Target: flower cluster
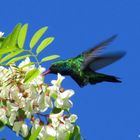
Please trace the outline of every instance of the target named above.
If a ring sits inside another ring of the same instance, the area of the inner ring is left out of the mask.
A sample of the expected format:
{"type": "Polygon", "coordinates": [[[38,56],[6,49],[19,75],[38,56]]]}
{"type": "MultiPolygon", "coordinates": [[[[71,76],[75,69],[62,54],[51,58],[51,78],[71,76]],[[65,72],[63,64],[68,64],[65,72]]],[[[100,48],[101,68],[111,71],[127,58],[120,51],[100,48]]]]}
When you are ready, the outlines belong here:
{"type": "MultiPolygon", "coordinates": [[[[74,96],[74,91],[70,89],[64,90],[61,86],[61,82],[63,81],[64,77],[59,74],[57,80],[52,80],[50,85],[44,83],[44,78],[41,74],[37,76],[32,80],[27,83],[25,82],[25,78],[29,71],[35,69],[35,65],[26,65],[30,63],[30,59],[28,57],[17,66],[14,64],[7,68],[0,65],[0,120],[2,123],[11,127],[13,131],[15,131],[17,135],[21,135],[23,137],[28,137],[32,135],[40,128],[40,133],[39,131],[38,139],[45,140],[50,137],[59,140],[65,140],[68,135],[73,133],[75,127],[75,123],[77,119],[77,115],[68,113],[73,104],[69,97],[74,96]],[[27,119],[30,120],[30,124],[31,125],[27,124],[27,119]]],[[[46,69],[40,66],[39,65],[38,69],[42,74],[46,69]]]]}

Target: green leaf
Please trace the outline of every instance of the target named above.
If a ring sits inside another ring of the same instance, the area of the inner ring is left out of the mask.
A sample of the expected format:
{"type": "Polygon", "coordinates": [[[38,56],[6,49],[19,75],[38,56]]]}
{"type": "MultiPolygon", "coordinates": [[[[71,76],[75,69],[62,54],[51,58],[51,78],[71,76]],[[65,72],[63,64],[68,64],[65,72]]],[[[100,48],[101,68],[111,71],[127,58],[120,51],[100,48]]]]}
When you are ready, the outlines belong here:
{"type": "Polygon", "coordinates": [[[30,48],[32,49],[36,44],[45,32],[48,28],[48,26],[47,26],[45,27],[44,27],[38,30],[33,36],[30,42],[30,48]]]}
{"type": "Polygon", "coordinates": [[[74,137],[75,136],[79,134],[80,134],[80,130],[79,126],[75,125],[73,133],[74,137]]]}
{"type": "Polygon", "coordinates": [[[18,44],[19,48],[23,48],[24,46],[25,41],[27,33],[28,28],[28,24],[24,24],[19,33],[18,40],[18,44]]]}
{"type": "Polygon", "coordinates": [[[70,139],[71,140],[78,140],[80,134],[80,139],[79,140],[81,139],[80,130],[79,126],[75,125],[73,133],[70,133],[70,137],[69,135],[70,139]]]}
{"type": "Polygon", "coordinates": [[[19,49],[15,46],[14,47],[6,48],[4,48],[0,49],[0,55],[1,55],[14,51],[19,49]]]}
{"type": "Polygon", "coordinates": [[[16,46],[17,42],[17,40],[21,26],[20,22],[19,24],[16,25],[11,34],[10,34],[5,38],[4,39],[2,45],[1,43],[1,48],[6,48],[16,46]]]}
{"type": "Polygon", "coordinates": [[[8,61],[7,65],[8,65],[15,62],[23,59],[32,55],[24,55],[22,56],[16,57],[12,59],[9,61],[8,61]]]}
{"type": "MultiPolygon", "coordinates": [[[[13,48],[17,47],[15,48],[19,48],[15,45],[17,45],[17,39],[21,26],[20,22],[19,24],[17,24],[11,34],[10,33],[7,37],[3,38],[2,39],[2,43],[1,41],[0,48],[2,49],[13,48]]],[[[2,57],[2,53],[0,56],[1,57],[2,57]]]]}
{"type": "Polygon", "coordinates": [[[14,57],[19,54],[23,52],[23,50],[18,50],[14,52],[11,52],[11,53],[7,55],[3,58],[0,60],[0,63],[2,63],[12,58],[13,57],[14,57]]]}
{"type": "Polygon", "coordinates": [[[22,109],[18,109],[18,114],[19,118],[21,116],[24,118],[26,118],[25,110],[24,112],[22,109]]]}
{"type": "Polygon", "coordinates": [[[71,133],[67,133],[65,140],[70,140],[70,137],[71,133]]]}
{"type": "Polygon", "coordinates": [[[75,138],[75,140],[81,140],[81,135],[79,133],[75,138]]]}
{"type": "Polygon", "coordinates": [[[41,63],[47,61],[55,59],[61,56],[57,55],[50,55],[52,56],[48,56],[42,59],[41,62],[41,63]]]}
{"type": "Polygon", "coordinates": [[[47,138],[46,140],[56,140],[55,137],[50,136],[48,137],[47,138]]]}
{"type": "Polygon", "coordinates": [[[29,71],[25,77],[24,83],[27,83],[31,81],[39,75],[40,75],[40,71],[38,69],[34,69],[30,71],[29,71]]]}
{"type": "Polygon", "coordinates": [[[30,128],[27,136],[22,139],[25,140],[29,140],[29,139],[31,136],[31,128],[30,128]]]}
{"type": "Polygon", "coordinates": [[[55,92],[51,94],[51,96],[55,101],[58,96],[58,94],[59,93],[55,92]]]}
{"type": "Polygon", "coordinates": [[[10,45],[9,46],[11,38],[11,34],[9,34],[3,41],[1,45],[1,49],[8,48],[10,45]]]}
{"type": "Polygon", "coordinates": [[[0,40],[0,49],[1,47],[3,42],[5,38],[6,37],[1,37],[0,40]]]}
{"type": "Polygon", "coordinates": [[[36,140],[42,128],[41,126],[39,127],[38,127],[30,137],[29,140],[36,140]]]}
{"type": "Polygon", "coordinates": [[[54,107],[52,111],[52,113],[56,114],[57,113],[61,112],[61,110],[63,109],[59,108],[54,107]]]}
{"type": "Polygon", "coordinates": [[[2,131],[5,126],[3,122],[1,120],[0,122],[0,131],[2,131]]]}
{"type": "Polygon", "coordinates": [[[16,25],[10,36],[10,39],[9,44],[10,42],[9,46],[11,47],[16,45],[17,43],[17,39],[21,28],[21,24],[20,23],[16,25]]]}
{"type": "Polygon", "coordinates": [[[19,68],[22,69],[26,67],[30,66],[34,64],[36,64],[36,62],[31,62],[27,64],[26,64],[19,68]]]}
{"type": "Polygon", "coordinates": [[[39,46],[36,51],[37,55],[38,54],[50,44],[53,42],[54,38],[55,37],[51,37],[44,39],[39,46]]]}

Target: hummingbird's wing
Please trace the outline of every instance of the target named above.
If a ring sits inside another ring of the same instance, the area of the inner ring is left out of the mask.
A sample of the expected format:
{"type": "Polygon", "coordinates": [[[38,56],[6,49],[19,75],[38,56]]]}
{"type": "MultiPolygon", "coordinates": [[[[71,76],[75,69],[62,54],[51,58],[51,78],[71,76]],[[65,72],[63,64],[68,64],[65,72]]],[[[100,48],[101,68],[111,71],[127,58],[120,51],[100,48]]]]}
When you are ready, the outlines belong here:
{"type": "Polygon", "coordinates": [[[123,51],[119,51],[121,52],[109,53],[105,54],[100,56],[100,57],[95,58],[94,61],[89,64],[88,67],[94,71],[95,71],[104,67],[111,64],[120,59],[127,53],[123,51]]]}
{"type": "Polygon", "coordinates": [[[95,46],[95,47],[88,50],[82,53],[82,54],[84,57],[83,64],[82,62],[81,69],[83,70],[87,68],[91,62],[93,62],[99,55],[102,50],[114,40],[117,36],[118,35],[113,35],[113,36],[102,42],[95,46]]]}

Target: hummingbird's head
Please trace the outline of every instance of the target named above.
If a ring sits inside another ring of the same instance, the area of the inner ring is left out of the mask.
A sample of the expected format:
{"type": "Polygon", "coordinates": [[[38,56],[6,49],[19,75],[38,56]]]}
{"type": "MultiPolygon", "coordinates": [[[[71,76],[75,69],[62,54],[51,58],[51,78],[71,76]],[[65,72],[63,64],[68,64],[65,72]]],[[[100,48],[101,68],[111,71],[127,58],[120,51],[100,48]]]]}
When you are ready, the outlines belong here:
{"type": "Polygon", "coordinates": [[[49,67],[50,73],[52,73],[57,74],[58,68],[57,64],[52,64],[50,68],[49,67]]]}
{"type": "Polygon", "coordinates": [[[44,76],[50,73],[57,74],[57,73],[64,74],[65,74],[66,68],[65,66],[66,64],[65,65],[63,61],[56,61],[58,62],[54,62],[50,67],[48,70],[49,71],[47,71],[42,75],[44,76]]]}
{"type": "Polygon", "coordinates": [[[55,73],[53,74],[61,73],[63,69],[63,62],[61,61],[56,61],[58,62],[54,62],[49,69],[50,71],[50,73],[55,73]]]}

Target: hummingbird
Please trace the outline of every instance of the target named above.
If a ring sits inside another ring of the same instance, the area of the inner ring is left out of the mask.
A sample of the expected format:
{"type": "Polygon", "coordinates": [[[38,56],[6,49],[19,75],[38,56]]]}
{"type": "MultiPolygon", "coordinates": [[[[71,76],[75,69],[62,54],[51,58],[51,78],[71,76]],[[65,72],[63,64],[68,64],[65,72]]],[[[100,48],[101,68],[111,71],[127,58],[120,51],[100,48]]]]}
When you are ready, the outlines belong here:
{"type": "Polygon", "coordinates": [[[83,52],[79,55],[70,59],[57,61],[53,63],[52,64],[48,70],[42,75],[44,76],[50,73],[55,74],[59,73],[62,75],[66,75],[71,76],[74,81],[81,87],[83,87],[88,84],[94,84],[102,82],[113,82],[120,83],[121,81],[119,78],[111,75],[108,75],[96,72],[98,70],[106,66],[111,64],[120,59],[125,55],[125,52],[123,51],[117,51],[119,52],[101,54],[101,53],[117,36],[118,35],[114,35],[109,38],[96,45],[92,48],[88,49],[88,50],[83,52]]]}

